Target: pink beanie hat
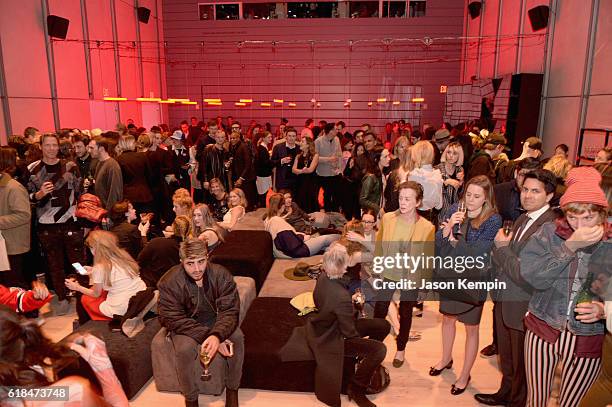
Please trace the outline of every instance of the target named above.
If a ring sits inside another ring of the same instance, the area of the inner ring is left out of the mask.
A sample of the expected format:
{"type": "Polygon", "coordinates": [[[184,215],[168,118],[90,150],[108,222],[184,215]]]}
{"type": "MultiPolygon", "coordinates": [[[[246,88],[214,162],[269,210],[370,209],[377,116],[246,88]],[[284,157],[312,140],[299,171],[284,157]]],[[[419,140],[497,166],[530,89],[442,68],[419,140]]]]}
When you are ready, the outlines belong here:
{"type": "Polygon", "coordinates": [[[575,167],[570,170],[565,181],[567,188],[560,200],[560,206],[563,207],[568,204],[573,203],[588,203],[598,205],[607,208],[609,204],[603,191],[600,185],[602,178],[600,173],[594,167],[575,167]]]}

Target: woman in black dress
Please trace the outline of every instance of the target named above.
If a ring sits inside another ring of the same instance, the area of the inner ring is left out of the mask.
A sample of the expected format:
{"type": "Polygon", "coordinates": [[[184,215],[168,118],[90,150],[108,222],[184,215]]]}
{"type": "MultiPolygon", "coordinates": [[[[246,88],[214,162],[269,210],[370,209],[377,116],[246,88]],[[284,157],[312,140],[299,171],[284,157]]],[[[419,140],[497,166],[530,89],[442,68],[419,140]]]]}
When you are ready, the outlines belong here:
{"type": "Polygon", "coordinates": [[[315,171],[319,160],[319,156],[315,149],[315,145],[313,139],[309,137],[304,137],[300,143],[300,153],[294,161],[292,172],[297,175],[296,202],[306,213],[310,213],[319,211],[318,196],[318,188],[315,171]]]}
{"type": "Polygon", "coordinates": [[[228,200],[228,196],[226,192],[222,182],[217,178],[213,178],[210,182],[210,199],[208,205],[216,221],[221,222],[225,214],[229,211],[228,200]]]}

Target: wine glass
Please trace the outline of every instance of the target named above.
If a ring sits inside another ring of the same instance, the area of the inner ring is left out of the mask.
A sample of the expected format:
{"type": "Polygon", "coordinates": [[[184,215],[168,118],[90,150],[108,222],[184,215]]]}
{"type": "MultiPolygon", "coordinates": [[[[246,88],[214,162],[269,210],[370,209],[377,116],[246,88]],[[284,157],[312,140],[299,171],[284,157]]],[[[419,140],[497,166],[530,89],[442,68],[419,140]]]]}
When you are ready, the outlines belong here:
{"type": "MultiPolygon", "coordinates": [[[[78,282],[78,275],[76,274],[69,274],[68,276],[67,274],[67,279],[76,282],[78,282]]],[[[73,297],[75,297],[76,293],[74,290],[68,290],[65,295],[70,298],[73,297]]]]}
{"type": "Polygon", "coordinates": [[[367,317],[364,307],[365,309],[365,303],[366,299],[365,296],[360,288],[355,289],[355,294],[354,301],[355,307],[359,312],[359,318],[365,318],[367,317]]]}
{"type": "MultiPolygon", "coordinates": [[[[467,208],[464,201],[460,201],[458,204],[457,212],[462,213],[463,213],[465,216],[467,212],[467,208]]],[[[454,226],[453,230],[453,234],[457,236],[459,235],[463,235],[463,233],[461,229],[461,224],[458,224],[454,226]]]]}
{"type": "Polygon", "coordinates": [[[201,381],[208,381],[210,380],[212,376],[209,370],[210,362],[211,364],[211,359],[207,351],[203,350],[200,353],[200,360],[204,367],[204,369],[200,378],[201,381]]]}
{"type": "Polygon", "coordinates": [[[512,231],[513,226],[513,222],[510,220],[505,220],[503,223],[503,232],[505,236],[509,236],[512,231]]]}

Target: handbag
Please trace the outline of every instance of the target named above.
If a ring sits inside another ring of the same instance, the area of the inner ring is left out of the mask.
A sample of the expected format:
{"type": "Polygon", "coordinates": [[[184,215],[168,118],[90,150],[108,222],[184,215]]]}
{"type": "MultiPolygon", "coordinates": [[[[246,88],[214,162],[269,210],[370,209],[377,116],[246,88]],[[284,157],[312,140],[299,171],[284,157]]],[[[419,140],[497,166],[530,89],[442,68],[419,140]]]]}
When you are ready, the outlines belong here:
{"type": "Polygon", "coordinates": [[[374,371],[371,378],[366,390],[366,394],[377,394],[385,390],[389,386],[390,382],[390,376],[388,371],[383,365],[379,365],[374,371]]]}
{"type": "Polygon", "coordinates": [[[85,193],[80,196],[77,205],[75,215],[77,218],[84,219],[94,223],[100,223],[107,214],[107,210],[102,207],[102,203],[100,198],[90,193],[85,193]]]}

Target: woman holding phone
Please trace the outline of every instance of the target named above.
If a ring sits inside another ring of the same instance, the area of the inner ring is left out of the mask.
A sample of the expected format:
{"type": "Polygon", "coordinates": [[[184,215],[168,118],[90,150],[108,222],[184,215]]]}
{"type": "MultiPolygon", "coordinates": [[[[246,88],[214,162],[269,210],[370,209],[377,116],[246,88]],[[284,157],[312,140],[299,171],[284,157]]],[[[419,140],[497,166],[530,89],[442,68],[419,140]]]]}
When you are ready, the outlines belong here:
{"type": "Polygon", "coordinates": [[[72,279],[65,280],[65,284],[68,289],[82,293],[81,302],[89,317],[94,320],[111,320],[114,315],[124,315],[128,307],[129,299],[138,292],[146,289],[146,285],[139,275],[139,266],[126,250],[119,248],[116,236],[110,232],[95,230],[88,235],[85,243],[90,249],[94,258],[94,265],[87,270],[91,275],[90,280],[93,285],[89,288],[83,287],[76,281],[72,279]]]}

